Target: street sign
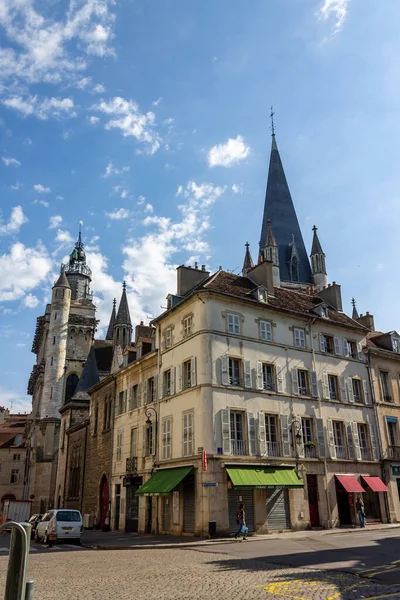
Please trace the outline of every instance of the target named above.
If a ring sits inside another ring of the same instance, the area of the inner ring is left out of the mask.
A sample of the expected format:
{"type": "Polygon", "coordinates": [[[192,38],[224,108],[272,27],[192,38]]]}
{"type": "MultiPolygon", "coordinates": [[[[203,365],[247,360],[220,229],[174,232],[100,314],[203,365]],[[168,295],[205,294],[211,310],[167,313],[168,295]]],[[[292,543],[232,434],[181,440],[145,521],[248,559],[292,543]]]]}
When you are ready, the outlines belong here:
{"type": "Polygon", "coordinates": [[[203,487],[217,487],[218,484],[215,482],[203,482],[203,487]]]}

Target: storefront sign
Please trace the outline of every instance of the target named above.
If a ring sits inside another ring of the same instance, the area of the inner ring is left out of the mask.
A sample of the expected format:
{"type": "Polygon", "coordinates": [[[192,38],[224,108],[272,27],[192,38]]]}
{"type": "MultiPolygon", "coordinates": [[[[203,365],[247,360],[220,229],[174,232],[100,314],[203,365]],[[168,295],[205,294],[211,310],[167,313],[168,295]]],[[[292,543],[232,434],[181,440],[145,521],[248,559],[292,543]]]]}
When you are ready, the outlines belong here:
{"type": "Polygon", "coordinates": [[[204,472],[207,471],[207,455],[206,450],[203,450],[202,455],[202,469],[204,472]]]}
{"type": "Polygon", "coordinates": [[[218,484],[215,482],[205,482],[201,485],[203,485],[203,487],[217,487],[218,484]]]}

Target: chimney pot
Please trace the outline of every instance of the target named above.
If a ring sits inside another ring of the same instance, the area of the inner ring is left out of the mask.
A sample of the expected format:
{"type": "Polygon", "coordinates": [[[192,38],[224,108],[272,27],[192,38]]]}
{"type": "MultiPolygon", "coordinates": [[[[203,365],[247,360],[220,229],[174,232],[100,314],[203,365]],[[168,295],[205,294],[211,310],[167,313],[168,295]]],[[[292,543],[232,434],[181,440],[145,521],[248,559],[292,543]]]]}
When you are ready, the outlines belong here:
{"type": "Polygon", "coordinates": [[[368,315],[369,317],[370,314],[367,310],[366,315],[368,315]]]}
{"type": "Polygon", "coordinates": [[[360,313],[360,317],[363,317],[363,315],[364,314],[360,313]]]}
{"type": "Polygon", "coordinates": [[[141,320],[140,325],[143,326],[144,324],[143,320],[142,322],[141,320]]]}
{"type": "Polygon", "coordinates": [[[201,270],[204,271],[205,271],[205,265],[203,265],[205,264],[201,265],[201,270]]]}
{"type": "Polygon", "coordinates": [[[332,285],[336,285],[336,281],[333,281],[332,285]]]}
{"type": "Polygon", "coordinates": [[[198,264],[199,263],[195,262],[195,267],[194,267],[197,271],[198,267],[198,264]]]}

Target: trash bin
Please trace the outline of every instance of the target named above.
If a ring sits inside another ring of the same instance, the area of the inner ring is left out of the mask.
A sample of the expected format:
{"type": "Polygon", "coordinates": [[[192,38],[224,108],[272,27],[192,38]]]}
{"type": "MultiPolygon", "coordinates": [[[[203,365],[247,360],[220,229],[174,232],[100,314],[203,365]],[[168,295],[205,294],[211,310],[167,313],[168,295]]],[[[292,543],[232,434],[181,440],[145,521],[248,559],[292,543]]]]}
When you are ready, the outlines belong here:
{"type": "Polygon", "coordinates": [[[216,525],[217,525],[216,521],[209,521],[209,537],[215,537],[216,535],[216,525]]]}

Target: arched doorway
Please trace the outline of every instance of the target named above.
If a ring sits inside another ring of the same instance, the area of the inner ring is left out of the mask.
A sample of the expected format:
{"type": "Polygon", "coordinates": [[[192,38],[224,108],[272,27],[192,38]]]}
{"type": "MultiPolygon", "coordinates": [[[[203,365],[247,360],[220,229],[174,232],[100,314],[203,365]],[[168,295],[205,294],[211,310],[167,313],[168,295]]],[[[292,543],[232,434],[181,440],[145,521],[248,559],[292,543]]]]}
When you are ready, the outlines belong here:
{"type": "Polygon", "coordinates": [[[109,499],[109,494],[108,481],[106,475],[103,475],[100,485],[100,507],[99,524],[99,528],[102,529],[106,523],[107,515],[108,517],[109,499]]]}

